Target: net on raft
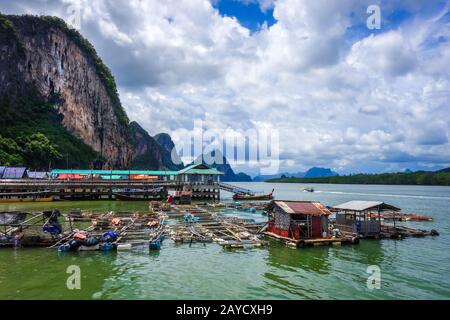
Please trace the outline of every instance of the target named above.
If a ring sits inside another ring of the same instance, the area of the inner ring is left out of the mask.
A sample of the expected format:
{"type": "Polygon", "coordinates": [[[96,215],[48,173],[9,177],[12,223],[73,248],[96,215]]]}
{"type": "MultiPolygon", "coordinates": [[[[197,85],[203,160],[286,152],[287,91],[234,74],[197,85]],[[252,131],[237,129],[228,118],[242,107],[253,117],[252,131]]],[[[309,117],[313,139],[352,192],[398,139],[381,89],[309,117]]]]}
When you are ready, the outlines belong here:
{"type": "Polygon", "coordinates": [[[0,225],[17,225],[22,223],[26,220],[27,213],[17,212],[0,212],[0,225]]]}

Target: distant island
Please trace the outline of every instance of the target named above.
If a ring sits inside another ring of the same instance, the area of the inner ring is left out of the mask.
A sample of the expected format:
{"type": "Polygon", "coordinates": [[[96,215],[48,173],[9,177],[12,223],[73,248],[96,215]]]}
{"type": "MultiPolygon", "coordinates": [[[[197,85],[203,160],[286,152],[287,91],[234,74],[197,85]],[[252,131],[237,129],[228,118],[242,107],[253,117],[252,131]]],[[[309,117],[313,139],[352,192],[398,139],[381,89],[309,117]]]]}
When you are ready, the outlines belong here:
{"type": "Polygon", "coordinates": [[[443,185],[447,186],[450,185],[450,168],[444,169],[432,172],[428,171],[406,172],[375,174],[357,174],[341,176],[313,177],[305,177],[301,178],[295,177],[283,177],[266,180],[266,182],[297,183],[317,183],[340,184],[371,184],[382,185],[380,184],[389,185],[443,185]]]}
{"type": "Polygon", "coordinates": [[[313,167],[311,168],[305,172],[287,173],[288,172],[281,173],[274,175],[263,175],[255,176],[253,179],[254,182],[260,182],[267,181],[272,179],[281,178],[308,178],[325,177],[336,176],[339,174],[335,172],[328,168],[314,167],[313,167]]]}

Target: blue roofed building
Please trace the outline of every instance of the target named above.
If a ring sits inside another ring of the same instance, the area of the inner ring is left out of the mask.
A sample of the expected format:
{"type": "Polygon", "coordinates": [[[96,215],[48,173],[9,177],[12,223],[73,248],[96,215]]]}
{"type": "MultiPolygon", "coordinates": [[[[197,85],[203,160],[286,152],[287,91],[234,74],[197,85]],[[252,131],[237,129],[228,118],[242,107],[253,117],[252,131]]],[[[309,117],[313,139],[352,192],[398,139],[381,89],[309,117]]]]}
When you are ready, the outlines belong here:
{"type": "Polygon", "coordinates": [[[26,178],[27,176],[26,171],[27,171],[25,167],[5,167],[3,172],[2,179],[19,179],[26,178]]]}

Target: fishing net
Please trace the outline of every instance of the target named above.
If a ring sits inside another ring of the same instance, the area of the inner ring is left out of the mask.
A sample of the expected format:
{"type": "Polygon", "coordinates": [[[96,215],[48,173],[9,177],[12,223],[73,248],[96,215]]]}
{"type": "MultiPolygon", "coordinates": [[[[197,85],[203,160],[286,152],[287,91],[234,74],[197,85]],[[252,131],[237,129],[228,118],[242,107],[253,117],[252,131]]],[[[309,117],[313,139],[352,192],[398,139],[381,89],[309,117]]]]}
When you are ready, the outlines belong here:
{"type": "Polygon", "coordinates": [[[22,223],[26,220],[27,213],[17,212],[0,212],[0,225],[17,225],[22,223]]]}

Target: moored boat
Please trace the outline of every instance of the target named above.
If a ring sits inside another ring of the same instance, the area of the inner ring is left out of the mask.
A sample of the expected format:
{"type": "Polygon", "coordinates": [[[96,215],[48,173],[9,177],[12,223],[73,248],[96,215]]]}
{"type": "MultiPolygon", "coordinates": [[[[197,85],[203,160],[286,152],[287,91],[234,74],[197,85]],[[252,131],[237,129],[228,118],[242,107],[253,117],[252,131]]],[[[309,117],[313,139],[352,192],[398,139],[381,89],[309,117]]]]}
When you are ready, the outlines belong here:
{"type": "Polygon", "coordinates": [[[0,198],[0,203],[12,203],[31,202],[52,202],[54,198],[50,197],[43,197],[41,198],[0,198]]]}
{"type": "Polygon", "coordinates": [[[263,194],[259,195],[254,193],[237,193],[233,195],[233,200],[272,200],[273,198],[273,196],[274,188],[271,192],[267,194],[263,194]]]}

